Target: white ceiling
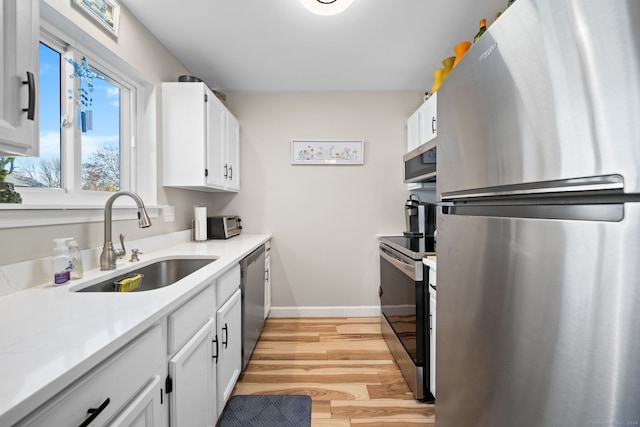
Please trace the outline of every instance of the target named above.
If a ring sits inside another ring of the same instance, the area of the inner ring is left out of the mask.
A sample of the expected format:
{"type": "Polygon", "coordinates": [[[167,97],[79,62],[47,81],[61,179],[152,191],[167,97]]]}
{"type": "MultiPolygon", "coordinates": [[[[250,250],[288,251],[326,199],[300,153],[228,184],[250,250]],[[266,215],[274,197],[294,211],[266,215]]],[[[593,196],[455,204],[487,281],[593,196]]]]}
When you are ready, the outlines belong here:
{"type": "Polygon", "coordinates": [[[487,18],[488,23],[493,22],[496,12],[506,9],[507,0],[357,0],[342,14],[330,16],[317,16],[306,10],[298,0],[122,0],[126,7],[195,75],[222,92],[356,91],[429,90],[433,81],[433,70],[442,67],[441,60],[453,54],[453,46],[461,41],[472,40],[481,18],[487,18]]]}

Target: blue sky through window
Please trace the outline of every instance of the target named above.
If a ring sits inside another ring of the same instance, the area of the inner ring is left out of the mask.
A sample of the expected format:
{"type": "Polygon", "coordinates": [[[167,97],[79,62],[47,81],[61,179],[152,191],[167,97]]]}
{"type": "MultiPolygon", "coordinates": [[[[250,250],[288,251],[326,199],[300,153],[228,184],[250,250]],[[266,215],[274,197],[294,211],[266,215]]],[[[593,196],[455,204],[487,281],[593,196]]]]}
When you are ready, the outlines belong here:
{"type": "Polygon", "coordinates": [[[39,56],[40,54],[40,80],[39,84],[40,118],[40,159],[49,160],[60,158],[61,149],[60,144],[61,92],[60,78],[61,68],[61,54],[40,42],[39,56]]]}

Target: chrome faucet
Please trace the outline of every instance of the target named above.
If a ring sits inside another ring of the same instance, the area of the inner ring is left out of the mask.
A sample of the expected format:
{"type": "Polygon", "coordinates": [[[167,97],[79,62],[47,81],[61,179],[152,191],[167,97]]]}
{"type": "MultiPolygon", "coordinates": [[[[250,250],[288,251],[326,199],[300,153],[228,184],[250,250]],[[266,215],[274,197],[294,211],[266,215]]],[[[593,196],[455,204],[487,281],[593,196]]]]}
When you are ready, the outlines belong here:
{"type": "Polygon", "coordinates": [[[122,258],[126,255],[126,250],[124,246],[124,234],[120,234],[121,249],[114,249],[111,239],[112,235],[112,206],[115,200],[122,195],[126,195],[130,197],[135,201],[138,208],[138,222],[140,228],[146,228],[151,226],[151,221],[147,213],[142,200],[136,193],[125,191],[120,191],[113,194],[107,201],[105,205],[104,218],[104,239],[103,250],[100,257],[100,270],[111,270],[116,268],[116,260],[122,258]]]}

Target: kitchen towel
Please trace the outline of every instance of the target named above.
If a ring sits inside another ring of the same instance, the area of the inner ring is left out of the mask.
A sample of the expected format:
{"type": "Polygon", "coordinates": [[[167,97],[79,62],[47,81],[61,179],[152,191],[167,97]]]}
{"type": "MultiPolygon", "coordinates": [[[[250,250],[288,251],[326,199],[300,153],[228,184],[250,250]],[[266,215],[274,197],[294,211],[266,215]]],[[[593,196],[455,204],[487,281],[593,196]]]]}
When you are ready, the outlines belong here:
{"type": "Polygon", "coordinates": [[[226,405],[216,427],[311,427],[311,398],[306,395],[238,395],[231,398],[226,405]]]}
{"type": "Polygon", "coordinates": [[[207,241],[207,214],[205,206],[194,206],[194,241],[207,241]]]}

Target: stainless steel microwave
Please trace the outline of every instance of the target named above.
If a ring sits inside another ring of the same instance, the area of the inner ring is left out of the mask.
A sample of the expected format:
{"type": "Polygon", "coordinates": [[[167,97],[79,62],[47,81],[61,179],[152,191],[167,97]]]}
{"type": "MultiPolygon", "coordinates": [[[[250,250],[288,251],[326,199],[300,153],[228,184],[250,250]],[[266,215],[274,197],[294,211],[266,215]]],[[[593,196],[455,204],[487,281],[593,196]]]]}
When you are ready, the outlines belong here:
{"type": "Polygon", "coordinates": [[[435,142],[429,142],[420,146],[408,153],[404,155],[404,183],[429,182],[436,182],[436,147],[435,142]]]}

